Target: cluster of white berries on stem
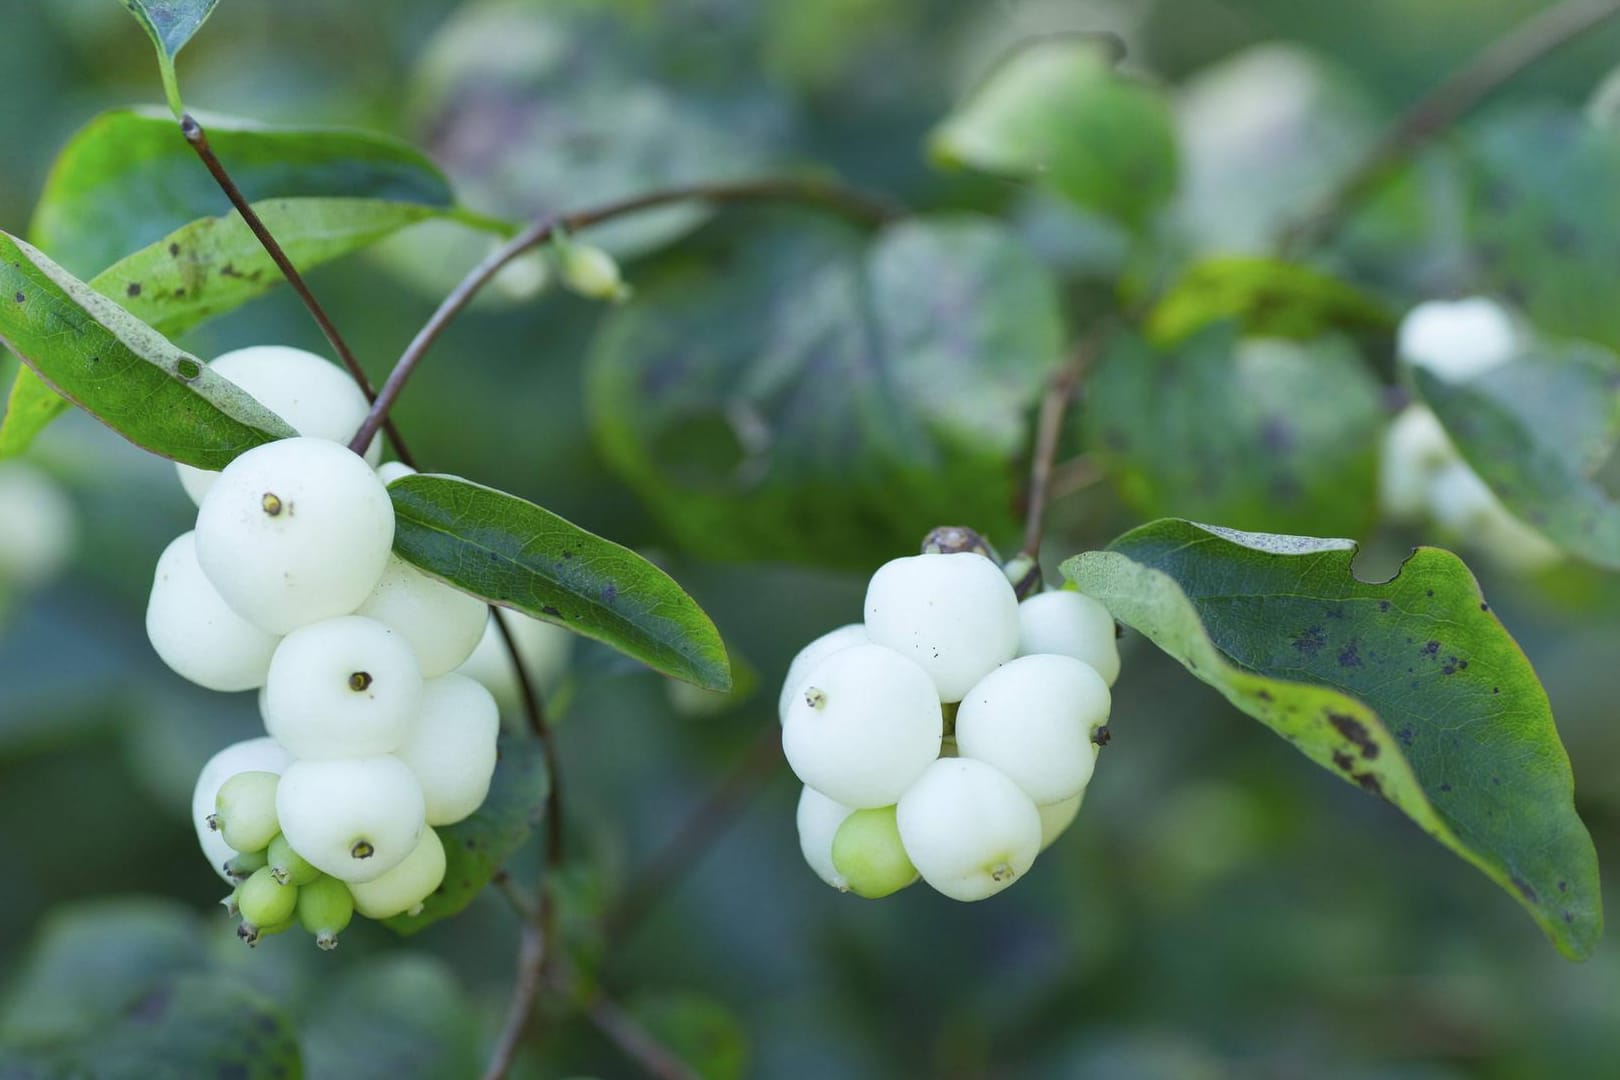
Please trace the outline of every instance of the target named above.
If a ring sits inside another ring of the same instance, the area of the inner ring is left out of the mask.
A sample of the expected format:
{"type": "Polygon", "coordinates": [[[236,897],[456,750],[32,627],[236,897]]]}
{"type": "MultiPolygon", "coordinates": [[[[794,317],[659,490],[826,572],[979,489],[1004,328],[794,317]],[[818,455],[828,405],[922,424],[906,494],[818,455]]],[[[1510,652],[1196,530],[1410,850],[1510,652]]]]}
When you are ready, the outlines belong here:
{"type": "Polygon", "coordinates": [[[159,559],[147,612],[148,636],[161,659],[185,678],[215,691],[257,691],[267,736],[228,746],[205,765],[194,792],[193,814],[201,847],[218,873],[237,887],[225,904],[242,918],[239,934],[250,943],[299,922],[328,949],[355,912],[377,920],[416,911],[444,880],[446,854],[435,828],[463,821],[485,801],[496,763],[499,705],[484,684],[457,671],[494,632],[485,603],[427,575],[392,553],[395,519],[386,483],[412,471],[395,463],[376,468],[344,444],[366,415],[367,401],[349,377],[317,355],[282,347],[257,347],[220,356],[211,367],[285,419],[300,435],[247,450],[217,474],[180,466],[181,481],[199,506],[196,528],[173,541],[159,559]]]}
{"type": "Polygon", "coordinates": [[[791,663],[779,702],[785,755],[804,786],[796,816],[802,851],[808,863],[828,885],[869,898],[883,897],[921,879],[946,896],[965,901],[983,899],[1013,884],[1075,818],[1103,742],[1119,665],[1115,622],[1100,602],[1068,589],[1039,593],[1020,603],[1003,569],[983,554],[967,551],[896,558],[873,574],[865,597],[865,622],[841,627],[809,643],[791,663]]]}

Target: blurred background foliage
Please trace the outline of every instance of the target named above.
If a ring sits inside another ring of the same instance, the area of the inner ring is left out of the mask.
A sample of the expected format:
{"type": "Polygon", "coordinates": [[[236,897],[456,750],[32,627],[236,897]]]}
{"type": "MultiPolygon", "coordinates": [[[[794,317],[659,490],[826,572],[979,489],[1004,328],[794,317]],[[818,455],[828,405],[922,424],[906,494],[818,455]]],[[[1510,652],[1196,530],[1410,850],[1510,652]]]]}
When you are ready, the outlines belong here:
{"type": "MultiPolygon", "coordinates": [[[[1408,102],[1540,5],[1529,0],[1300,4],[1285,0],[835,0],[699,0],[356,5],[225,2],[180,63],[191,107],[285,123],[354,125],[405,136],[430,150],[474,209],[508,217],[583,206],[655,186],[814,164],[917,209],[1002,213],[1061,284],[1061,328],[1037,305],[1020,319],[1021,340],[1081,330],[1116,294],[1163,283],[1196,254],[1259,253],[1408,102]],[[1016,183],[931,166],[929,135],[1008,46],[1031,35],[1098,29],[1120,35],[1127,66],[1174,102],[1179,161],[1169,210],[1136,230],[1016,183]]],[[[1620,944],[1570,966],[1504,896],[1382,804],[1324,776],[1133,636],[1115,695],[1114,740],[1077,825],[1021,886],[985,905],[961,906],[919,889],[878,905],[831,893],[802,865],[793,831],[794,782],[785,767],[634,930],[575,947],[596,978],[708,1077],[1608,1077],[1620,1070],[1620,944]]],[[[395,413],[424,463],[513,491],[660,558],[708,609],[765,692],[702,705],[595,649],[577,653],[561,738],[577,841],[565,916],[585,928],[771,724],[775,683],[798,645],[857,614],[864,575],[957,509],[1012,547],[1021,441],[1016,415],[980,431],[941,408],[944,457],[867,476],[859,499],[833,482],[752,497],[714,483],[747,456],[744,422],[676,424],[609,393],[630,376],[612,347],[676,327],[693,342],[650,342],[728,379],[734,313],[698,306],[716,281],[793,298],[798,281],[852,258],[835,222],[793,227],[794,214],[672,209],[601,232],[647,303],[611,312],[553,290],[529,304],[485,302],[446,336],[395,413]]],[[[50,586],[0,593],[0,1042],[92,1037],[139,1076],[162,1076],[139,1005],[161,975],[241,1029],[246,1063],[299,1050],[310,1077],[473,1076],[500,1022],[514,965],[515,920],[497,895],[408,942],[359,926],[331,956],[288,934],[247,953],[209,901],[219,884],[197,856],[185,810],[197,768],[215,749],[256,730],[254,704],[189,689],[149,652],[140,617],[153,562],[191,509],[170,471],[76,414],[45,435],[34,454],[69,490],[81,520],[72,566],[50,586]]],[[[1620,169],[1612,94],[1593,96],[1620,52],[1613,25],[1530,70],[1393,183],[1318,260],[1396,313],[1422,298],[1484,287],[1518,303],[1541,329],[1619,345],[1620,169]]],[[[23,234],[56,149],[100,109],[160,98],[147,43],[112,0],[9,4],[0,41],[0,228],[23,234]]],[[[1484,590],[1543,676],[1576,770],[1579,806],[1603,855],[1620,839],[1620,736],[1612,729],[1620,591],[1612,577],[1569,565],[1531,579],[1479,564],[1484,590]]],[[[1316,456],[1267,466],[1311,495],[1280,526],[1362,537],[1367,575],[1388,574],[1412,544],[1459,539],[1371,526],[1372,377],[1393,381],[1388,326],[1358,325],[1359,366],[1344,337],[1299,333],[1287,376],[1310,453],[1342,454],[1337,475],[1316,456]]],[[[1101,448],[1120,482],[1086,487],[1055,507],[1046,563],[1104,542],[1150,513],[1252,513],[1268,526],[1264,429],[1234,434],[1227,480],[1200,478],[1201,443],[1120,451],[1105,426],[1161,400],[1130,384],[1137,360],[1102,368],[1115,412],[1071,442],[1101,448]]],[[[440,231],[318,269],[311,281],[369,369],[379,375],[488,238],[440,231]]],[[[522,1076],[628,1075],[629,1066],[569,1009],[556,1008],[523,1053],[522,1076]]],[[[199,355],[265,341],[323,347],[297,302],[281,290],[183,339],[199,355]]],[[[1128,346],[1167,367],[1236,348],[1219,327],[1128,346]]],[[[1186,435],[1214,396],[1196,393],[1165,408],[1186,435]]],[[[810,306],[836,330],[841,308],[810,306]]]]}

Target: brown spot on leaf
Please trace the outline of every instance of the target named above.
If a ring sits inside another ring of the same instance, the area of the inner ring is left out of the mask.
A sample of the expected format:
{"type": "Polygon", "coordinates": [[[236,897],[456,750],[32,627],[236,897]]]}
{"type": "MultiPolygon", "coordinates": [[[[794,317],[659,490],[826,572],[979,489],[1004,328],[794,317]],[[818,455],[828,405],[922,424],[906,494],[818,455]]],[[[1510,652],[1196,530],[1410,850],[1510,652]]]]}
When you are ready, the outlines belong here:
{"type": "Polygon", "coordinates": [[[1376,775],[1370,772],[1353,775],[1355,780],[1363,789],[1376,796],[1383,797],[1383,793],[1381,783],[1376,775]]]}
{"type": "Polygon", "coordinates": [[[1348,741],[1356,746],[1364,759],[1371,760],[1378,756],[1380,748],[1370,735],[1366,726],[1352,716],[1329,712],[1327,717],[1332,726],[1348,741]]]}
{"type": "Polygon", "coordinates": [[[1527,881],[1522,878],[1514,875],[1511,879],[1512,883],[1528,903],[1538,903],[1538,895],[1536,891],[1527,881]]]}
{"type": "Polygon", "coordinates": [[[1325,644],[1322,627],[1309,627],[1296,636],[1293,642],[1293,646],[1301,655],[1314,656],[1325,644]]]}
{"type": "Polygon", "coordinates": [[[130,282],[126,288],[126,295],[131,298],[135,298],[140,296],[142,291],[142,285],[138,282],[130,282]]]}
{"type": "Polygon", "coordinates": [[[1359,654],[1357,642],[1353,641],[1339,652],[1337,659],[1340,667],[1358,667],[1363,666],[1363,662],[1359,654]]]}

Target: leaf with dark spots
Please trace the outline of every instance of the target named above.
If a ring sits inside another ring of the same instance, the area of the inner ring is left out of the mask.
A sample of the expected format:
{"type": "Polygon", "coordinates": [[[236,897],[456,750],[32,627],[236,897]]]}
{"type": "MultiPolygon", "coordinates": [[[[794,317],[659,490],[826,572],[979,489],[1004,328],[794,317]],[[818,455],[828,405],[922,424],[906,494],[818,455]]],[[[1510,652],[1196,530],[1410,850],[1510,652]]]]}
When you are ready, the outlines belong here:
{"type": "Polygon", "coordinates": [[[1063,573],[1084,592],[1104,602],[1117,620],[1138,630],[1237,706],[1291,741],[1303,754],[1390,803],[1517,898],[1562,952],[1576,959],[1590,954],[1601,934],[1602,914],[1595,850],[1573,804],[1573,778],[1545,693],[1521,650],[1482,603],[1474,577],[1453,554],[1428,547],[1416,550],[1393,579],[1380,583],[1362,582],[1351,571],[1356,546],[1348,541],[1254,534],[1166,519],[1129,532],[1106,549],[1067,560],[1063,573]],[[1411,663],[1413,649],[1437,664],[1413,679],[1395,675],[1411,663]],[[1326,604],[1343,606],[1345,617],[1317,627],[1312,621],[1326,604]],[[1449,679],[1440,675],[1441,648],[1460,656],[1449,679]],[[1541,902],[1561,880],[1569,885],[1556,910],[1541,902]],[[1338,657],[1354,641],[1361,664],[1341,665],[1338,657]],[[1301,626],[1310,627],[1320,647],[1300,649],[1301,626]]]}
{"type": "Polygon", "coordinates": [[[664,674],[719,691],[730,687],[730,669],[725,647],[712,621],[671,577],[631,550],[585,531],[553,513],[517,497],[450,476],[411,475],[388,486],[396,511],[395,551],[406,560],[474,596],[557,624],[610,646],[664,674]],[[565,565],[554,556],[565,547],[581,556],[565,565]]]}

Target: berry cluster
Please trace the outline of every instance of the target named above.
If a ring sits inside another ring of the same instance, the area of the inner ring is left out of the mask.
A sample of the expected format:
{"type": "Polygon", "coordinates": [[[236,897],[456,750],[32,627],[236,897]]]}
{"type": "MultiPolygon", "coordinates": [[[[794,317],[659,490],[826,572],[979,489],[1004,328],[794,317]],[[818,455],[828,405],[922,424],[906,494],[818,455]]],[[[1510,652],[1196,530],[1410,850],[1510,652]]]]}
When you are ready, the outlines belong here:
{"type": "Polygon", "coordinates": [[[493,694],[477,680],[457,672],[491,631],[486,604],[418,571],[392,553],[395,519],[385,482],[410,471],[397,464],[376,468],[342,444],[366,414],[367,402],[350,378],[318,356],[287,348],[260,347],[222,355],[210,366],[276,412],[301,435],[248,450],[217,474],[180,466],[182,484],[200,506],[195,529],[172,541],[158,561],[145,622],[158,655],[178,674],[213,691],[257,691],[268,736],[229,746],[206,764],[194,792],[193,813],[201,846],[218,873],[238,886],[226,904],[243,919],[239,934],[250,943],[299,921],[328,949],[355,911],[377,920],[412,911],[442,883],[446,857],[434,827],[454,824],[476,811],[487,795],[496,760],[499,709],[493,694]]]}
{"type": "Polygon", "coordinates": [[[841,627],[808,644],[791,663],[779,702],[785,756],[804,786],[796,815],[802,851],[811,868],[829,885],[870,899],[888,895],[921,879],[946,896],[967,902],[992,896],[1019,878],[1074,819],[1091,776],[1110,711],[1110,687],[1120,671],[1115,622],[1101,603],[1074,591],[1048,591],[1020,602],[1000,566],[979,553],[930,553],[893,560],[876,571],[866,591],[864,623],[841,627]]]}
{"type": "MultiPolygon", "coordinates": [[[[1436,416],[1425,404],[1406,405],[1387,430],[1381,457],[1380,506],[1390,519],[1405,521],[1430,520],[1511,568],[1532,572],[1561,559],[1560,549],[1533,528],[1512,514],[1458,452],[1436,416]]],[[[1403,362],[1422,367],[1443,380],[1462,383],[1508,363],[1524,344],[1521,330],[1507,311],[1487,298],[1473,298],[1450,302],[1429,302],[1417,306],[1402,320],[1397,347],[1403,362]]]]}

